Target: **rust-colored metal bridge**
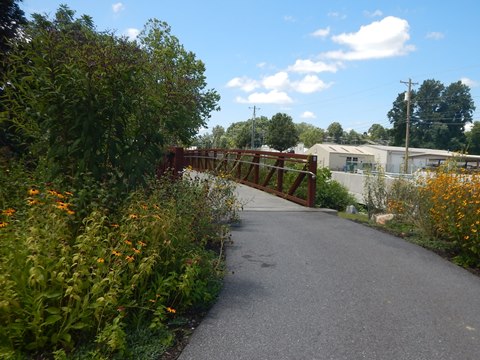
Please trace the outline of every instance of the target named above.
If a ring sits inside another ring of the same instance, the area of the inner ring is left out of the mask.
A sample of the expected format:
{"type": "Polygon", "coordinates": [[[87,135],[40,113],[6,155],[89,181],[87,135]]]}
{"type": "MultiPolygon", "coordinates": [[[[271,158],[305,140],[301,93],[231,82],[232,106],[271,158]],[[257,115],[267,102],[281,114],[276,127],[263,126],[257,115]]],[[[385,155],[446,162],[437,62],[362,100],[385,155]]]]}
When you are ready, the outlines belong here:
{"type": "Polygon", "coordinates": [[[306,155],[252,150],[206,149],[186,150],[182,148],[174,148],[166,156],[162,170],[171,169],[175,175],[180,173],[184,168],[188,166],[197,171],[202,172],[206,171],[227,174],[240,183],[265,191],[307,207],[314,207],[315,203],[317,162],[317,157],[313,155],[306,155]]]}

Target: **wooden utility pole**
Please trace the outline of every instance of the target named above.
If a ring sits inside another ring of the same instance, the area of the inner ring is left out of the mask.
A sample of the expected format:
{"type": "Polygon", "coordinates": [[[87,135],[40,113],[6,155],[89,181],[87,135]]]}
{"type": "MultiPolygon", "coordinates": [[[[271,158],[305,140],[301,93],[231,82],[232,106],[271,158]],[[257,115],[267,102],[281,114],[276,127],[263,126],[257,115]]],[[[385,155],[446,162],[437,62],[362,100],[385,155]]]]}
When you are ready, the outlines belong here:
{"type": "MultiPolygon", "coordinates": [[[[252,127],[251,144],[251,149],[254,149],[255,147],[255,124],[256,114],[256,110],[260,110],[260,108],[257,108],[255,105],[253,108],[253,116],[252,127]]],[[[250,109],[252,109],[251,106],[250,109]]]]}
{"type": "Polygon", "coordinates": [[[407,102],[406,128],[405,143],[405,154],[404,169],[404,173],[406,174],[408,173],[408,169],[409,147],[410,117],[411,95],[411,89],[412,85],[415,85],[419,83],[412,83],[412,79],[409,79],[408,82],[404,81],[400,81],[400,82],[408,85],[408,91],[406,92],[405,99],[407,102]]]}

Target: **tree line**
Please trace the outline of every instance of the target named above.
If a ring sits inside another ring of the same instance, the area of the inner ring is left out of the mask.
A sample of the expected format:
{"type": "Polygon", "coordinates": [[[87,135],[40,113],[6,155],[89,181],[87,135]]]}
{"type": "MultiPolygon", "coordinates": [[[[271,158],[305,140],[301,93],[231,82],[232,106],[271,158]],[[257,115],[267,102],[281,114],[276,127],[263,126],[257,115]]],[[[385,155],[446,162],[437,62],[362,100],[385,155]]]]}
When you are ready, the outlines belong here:
{"type": "MultiPolygon", "coordinates": [[[[386,127],[377,123],[372,124],[366,132],[361,133],[351,129],[346,131],[338,121],[333,122],[325,129],[303,122],[294,124],[292,118],[286,114],[278,113],[270,119],[264,116],[233,123],[226,129],[219,125],[213,127],[211,132],[199,136],[194,140],[194,145],[201,148],[215,147],[220,148],[248,148],[266,145],[278,150],[292,148],[300,142],[308,148],[317,143],[325,142],[354,145],[369,143],[397,146],[405,146],[407,111],[407,103],[404,93],[400,93],[393,103],[392,108],[386,115],[392,127],[386,127]],[[280,117],[285,122],[279,122],[280,117]]],[[[423,148],[442,149],[480,154],[480,121],[473,121],[474,103],[468,86],[459,81],[446,86],[436,80],[425,80],[418,89],[410,93],[410,146],[423,148]]]]}

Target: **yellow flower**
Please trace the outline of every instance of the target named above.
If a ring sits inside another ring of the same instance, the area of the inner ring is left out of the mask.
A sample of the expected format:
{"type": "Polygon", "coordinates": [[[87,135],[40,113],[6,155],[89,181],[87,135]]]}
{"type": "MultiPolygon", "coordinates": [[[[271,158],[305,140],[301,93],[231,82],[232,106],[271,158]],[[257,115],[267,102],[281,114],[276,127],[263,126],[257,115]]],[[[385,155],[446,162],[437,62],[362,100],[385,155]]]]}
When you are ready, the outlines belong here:
{"type": "Polygon", "coordinates": [[[16,210],[12,208],[8,208],[8,209],[2,211],[3,214],[7,216],[12,216],[16,211],[16,210]]]}
{"type": "Polygon", "coordinates": [[[29,200],[27,201],[29,206],[31,206],[39,203],[37,199],[36,201],[35,199],[33,200],[29,200]]]}
{"type": "Polygon", "coordinates": [[[139,249],[133,248],[131,249],[137,254],[139,254],[141,251],[139,249]]]}
{"type": "Polygon", "coordinates": [[[39,190],[35,189],[29,189],[28,192],[29,195],[32,196],[38,195],[40,193],[39,190]]]}
{"type": "Polygon", "coordinates": [[[5,222],[0,222],[0,228],[3,228],[7,226],[9,224],[5,222]]]}
{"type": "Polygon", "coordinates": [[[54,190],[48,190],[48,193],[56,197],[61,199],[65,198],[65,196],[58,192],[54,190]]]}
{"type": "Polygon", "coordinates": [[[128,255],[124,258],[129,262],[130,262],[134,261],[134,257],[132,256],[128,256],[128,255]]]}
{"type": "Polygon", "coordinates": [[[106,261],[102,258],[98,258],[97,261],[99,263],[103,263],[106,261]]]}
{"type": "Polygon", "coordinates": [[[132,245],[132,242],[128,240],[124,240],[124,242],[128,245],[132,245]]]}
{"type": "Polygon", "coordinates": [[[76,214],[75,213],[75,211],[71,210],[67,210],[67,214],[72,215],[76,214]]]}
{"type": "Polygon", "coordinates": [[[166,310],[170,313],[176,313],[176,310],[170,307],[167,307],[166,310]]]}
{"type": "Polygon", "coordinates": [[[68,210],[68,208],[70,204],[59,201],[58,200],[56,207],[62,210],[68,210]]]}
{"type": "Polygon", "coordinates": [[[139,244],[143,247],[146,247],[147,244],[141,241],[139,241],[138,244],[139,244]]]}
{"type": "Polygon", "coordinates": [[[112,253],[113,255],[118,256],[118,257],[122,255],[121,253],[115,250],[113,250],[112,253]]]}
{"type": "Polygon", "coordinates": [[[131,219],[137,219],[138,217],[138,215],[136,214],[130,214],[129,217],[131,219]]]}

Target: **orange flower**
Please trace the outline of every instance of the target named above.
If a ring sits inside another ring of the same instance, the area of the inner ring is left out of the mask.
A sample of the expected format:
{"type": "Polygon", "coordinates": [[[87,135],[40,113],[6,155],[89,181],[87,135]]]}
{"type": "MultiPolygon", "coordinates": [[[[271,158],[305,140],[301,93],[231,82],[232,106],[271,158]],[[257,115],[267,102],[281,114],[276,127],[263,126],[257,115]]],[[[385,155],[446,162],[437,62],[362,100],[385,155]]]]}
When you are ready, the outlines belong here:
{"type": "Polygon", "coordinates": [[[137,219],[138,217],[138,215],[136,214],[130,214],[129,217],[131,219],[137,219]]]}
{"type": "Polygon", "coordinates": [[[8,223],[4,222],[0,222],[0,228],[4,228],[4,227],[8,226],[8,223]]]}
{"type": "Polygon", "coordinates": [[[139,241],[138,244],[139,244],[143,247],[146,247],[147,244],[141,241],[139,241]]]}
{"type": "Polygon", "coordinates": [[[133,248],[131,249],[137,254],[139,254],[141,251],[139,249],[133,248]]]}
{"type": "Polygon", "coordinates": [[[7,216],[12,216],[16,211],[16,210],[12,208],[8,208],[8,209],[2,211],[3,214],[7,216]]]}
{"type": "Polygon", "coordinates": [[[176,310],[170,307],[167,307],[166,310],[170,313],[174,313],[172,314],[176,313],[176,310]]]}
{"type": "Polygon", "coordinates": [[[102,258],[98,258],[97,261],[99,263],[103,263],[106,261],[102,258]]]}
{"type": "Polygon", "coordinates": [[[132,242],[128,240],[124,240],[124,242],[128,245],[132,245],[132,242]]]}
{"type": "Polygon", "coordinates": [[[121,253],[115,250],[114,251],[113,249],[112,254],[118,257],[122,255],[121,253]]]}
{"type": "Polygon", "coordinates": [[[134,261],[134,257],[132,256],[128,256],[128,255],[124,258],[129,262],[133,262],[134,261]]]}

